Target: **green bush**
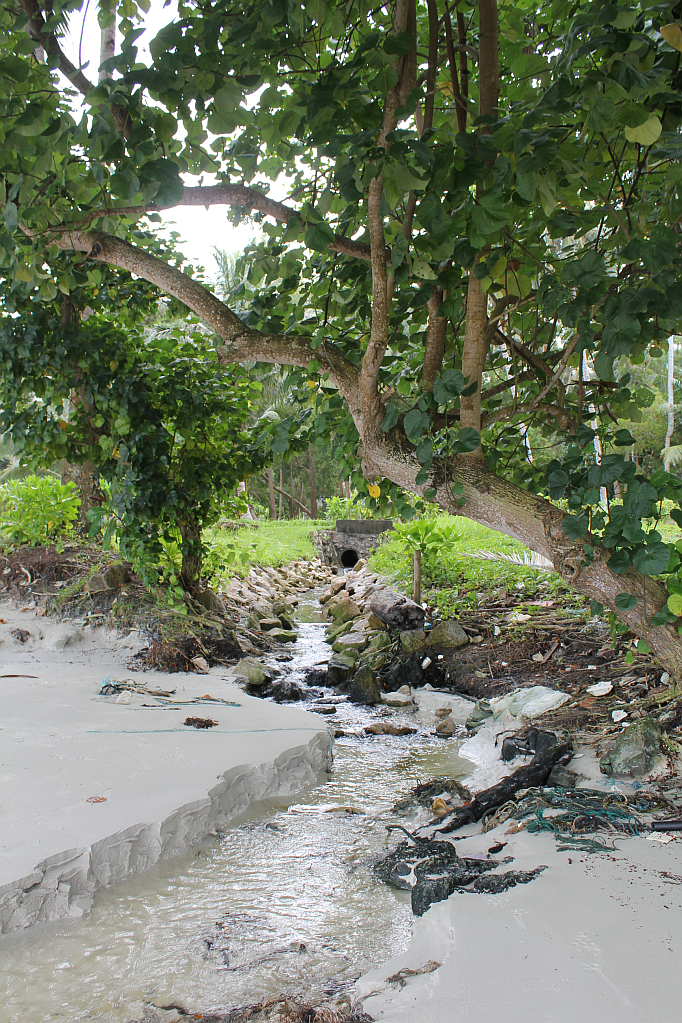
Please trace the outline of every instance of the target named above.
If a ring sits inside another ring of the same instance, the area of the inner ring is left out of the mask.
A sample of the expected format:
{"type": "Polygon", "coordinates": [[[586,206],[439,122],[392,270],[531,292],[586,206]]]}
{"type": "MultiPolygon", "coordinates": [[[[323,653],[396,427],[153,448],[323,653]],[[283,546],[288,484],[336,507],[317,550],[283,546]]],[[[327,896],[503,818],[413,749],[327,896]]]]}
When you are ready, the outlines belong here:
{"type": "Polygon", "coordinates": [[[62,484],[58,479],[50,476],[29,476],[23,479],[11,481],[0,487],[0,541],[18,546],[24,544],[35,546],[47,543],[71,530],[81,502],[73,483],[62,484]]]}

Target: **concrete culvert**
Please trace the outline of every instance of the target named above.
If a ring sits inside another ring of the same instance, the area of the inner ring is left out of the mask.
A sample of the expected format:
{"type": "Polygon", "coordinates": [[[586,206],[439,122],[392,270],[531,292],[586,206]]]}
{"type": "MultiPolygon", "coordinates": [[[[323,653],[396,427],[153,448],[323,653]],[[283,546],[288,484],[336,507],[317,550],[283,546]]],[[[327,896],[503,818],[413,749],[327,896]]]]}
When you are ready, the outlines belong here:
{"type": "Polygon", "coordinates": [[[352,549],[347,549],[342,552],[340,559],[341,565],[346,568],[351,568],[359,561],[359,555],[357,551],[352,549]]]}

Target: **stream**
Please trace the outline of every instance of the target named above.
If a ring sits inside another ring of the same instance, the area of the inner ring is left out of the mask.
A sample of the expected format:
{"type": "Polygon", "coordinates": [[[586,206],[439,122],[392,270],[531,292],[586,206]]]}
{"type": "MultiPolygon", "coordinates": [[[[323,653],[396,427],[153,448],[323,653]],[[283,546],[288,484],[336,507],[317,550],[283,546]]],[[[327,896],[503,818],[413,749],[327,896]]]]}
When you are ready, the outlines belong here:
{"type": "MultiPolygon", "coordinates": [[[[45,924],[0,938],[3,1020],[7,1023],[46,1023],[61,1020],[121,1023],[148,1018],[149,1007],[178,1004],[197,1014],[249,1004],[273,994],[299,995],[313,1002],[331,997],[341,1006],[358,976],[405,950],[411,937],[412,915],[408,892],[398,892],[377,881],[371,870],[372,859],[391,842],[385,826],[395,819],[390,808],[418,782],[437,776],[463,777],[472,765],[456,756],[459,745],[422,731],[407,737],[338,738],[332,772],[322,783],[295,796],[254,805],[219,839],[213,839],[191,854],[163,862],[147,872],[97,893],[92,914],[83,919],[45,924]]],[[[324,618],[312,594],[299,601],[298,641],[289,648],[294,659],[280,665],[292,681],[301,681],[309,668],[327,661],[331,650],[324,642],[324,618]]],[[[352,705],[329,689],[324,697],[338,699],[336,715],[327,719],[333,727],[360,728],[386,711],[352,705]]]]}

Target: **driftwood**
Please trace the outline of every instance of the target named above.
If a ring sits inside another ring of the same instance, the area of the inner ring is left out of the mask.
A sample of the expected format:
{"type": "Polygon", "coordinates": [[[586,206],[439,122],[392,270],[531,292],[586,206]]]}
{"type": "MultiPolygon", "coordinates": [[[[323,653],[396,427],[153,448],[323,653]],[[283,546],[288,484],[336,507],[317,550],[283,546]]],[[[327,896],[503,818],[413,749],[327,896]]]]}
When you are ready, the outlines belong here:
{"type": "Polygon", "coordinates": [[[541,786],[546,782],[555,764],[572,753],[572,746],[568,743],[555,745],[534,756],[530,763],[518,769],[494,786],[481,792],[467,805],[456,810],[453,815],[435,830],[440,833],[450,833],[468,824],[479,820],[491,811],[499,807],[514,797],[515,793],[522,789],[541,786]]]}

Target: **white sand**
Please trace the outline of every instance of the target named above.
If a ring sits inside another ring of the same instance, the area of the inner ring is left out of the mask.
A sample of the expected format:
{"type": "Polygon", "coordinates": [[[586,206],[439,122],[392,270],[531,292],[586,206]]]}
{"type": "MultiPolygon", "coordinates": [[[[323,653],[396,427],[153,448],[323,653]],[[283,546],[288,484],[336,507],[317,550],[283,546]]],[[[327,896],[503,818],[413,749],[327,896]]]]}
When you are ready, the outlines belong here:
{"type": "MultiPolygon", "coordinates": [[[[682,838],[663,845],[645,837],[615,838],[616,853],[557,852],[557,843],[551,834],[506,834],[510,821],[483,835],[480,824],[471,824],[452,837],[461,856],[481,855],[498,842],[508,843],[498,857],[513,856],[513,863],[500,867],[497,872],[549,866],[537,879],[498,895],[458,893],[432,907],[422,918],[416,918],[409,950],[358,980],[356,991],[364,1010],[381,1023],[671,1023],[682,1017],[682,974],[678,968],[682,945],[682,838]],[[431,961],[441,964],[434,971],[406,978],[404,986],[387,980],[402,969],[417,971],[431,961]]],[[[459,750],[457,764],[467,755],[477,767],[465,784],[479,775],[485,784],[493,784],[520,764],[502,765],[494,740],[495,727],[484,728],[459,750]]],[[[587,776],[584,786],[631,791],[630,784],[602,777],[593,752],[587,750],[570,765],[587,776]]],[[[440,694],[432,694],[429,703],[440,700],[440,694]]],[[[453,708],[453,720],[462,716],[453,708]]]]}
{"type": "Polygon", "coordinates": [[[95,891],[189,848],[225,826],[255,800],[296,792],[315,781],[329,763],[331,744],[327,725],[315,715],[246,696],[221,668],[204,675],[129,672],[124,666],[140,637],[122,637],[103,629],[81,629],[16,610],[6,603],[0,609],[0,676],[31,675],[38,677],[0,677],[0,849],[0,930],[11,931],[39,921],[77,915],[89,909],[95,891]],[[176,690],[177,707],[138,693],[118,697],[99,697],[102,680],[109,673],[120,678],[132,678],[151,689],[176,690]],[[217,727],[201,731],[182,725],[187,716],[210,717],[218,722],[217,727]],[[31,634],[24,644],[10,633],[18,627],[31,634]],[[209,693],[215,702],[188,703],[209,693]],[[105,797],[103,802],[87,802],[90,797],[105,797]],[[230,707],[214,698],[239,704],[230,707]]]}

